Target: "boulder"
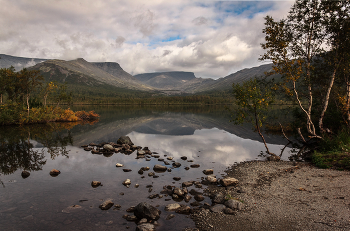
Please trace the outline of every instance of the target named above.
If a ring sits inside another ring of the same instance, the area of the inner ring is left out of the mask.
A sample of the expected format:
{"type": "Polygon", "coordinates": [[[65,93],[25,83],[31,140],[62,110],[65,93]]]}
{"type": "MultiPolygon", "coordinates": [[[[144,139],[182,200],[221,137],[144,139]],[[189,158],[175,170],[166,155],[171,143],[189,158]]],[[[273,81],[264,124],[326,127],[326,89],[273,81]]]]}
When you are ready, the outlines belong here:
{"type": "Polygon", "coordinates": [[[223,186],[227,187],[228,186],[233,186],[238,184],[239,182],[238,180],[232,177],[226,177],[228,178],[224,178],[220,180],[220,184],[223,186]]]}
{"type": "Polygon", "coordinates": [[[139,219],[145,218],[149,220],[158,220],[160,216],[161,212],[161,211],[145,202],[141,202],[135,207],[135,211],[134,212],[135,216],[139,219]]]}
{"type": "Polygon", "coordinates": [[[95,188],[101,185],[101,182],[97,181],[92,181],[91,184],[92,187],[95,188]]]}
{"type": "Polygon", "coordinates": [[[224,204],[229,208],[234,209],[241,210],[243,206],[243,203],[239,201],[234,199],[231,199],[227,201],[224,204]]]}
{"type": "Polygon", "coordinates": [[[24,179],[30,176],[30,173],[29,172],[24,170],[25,171],[22,171],[21,175],[23,179],[24,179]]]}
{"type": "Polygon", "coordinates": [[[207,170],[203,170],[203,172],[206,176],[207,175],[213,174],[213,169],[205,169],[207,170]]]}
{"type": "Polygon", "coordinates": [[[115,151],[115,150],[113,146],[109,144],[105,144],[104,146],[103,144],[103,149],[109,151],[115,151]]]}
{"type": "Polygon", "coordinates": [[[155,166],[154,164],[153,170],[156,172],[164,172],[168,169],[166,168],[168,167],[160,165],[156,164],[155,166]]]}
{"type": "Polygon", "coordinates": [[[136,227],[136,231],[155,231],[155,225],[150,223],[143,223],[141,224],[136,227]]]}
{"type": "Polygon", "coordinates": [[[211,207],[210,206],[210,211],[214,212],[215,213],[219,213],[223,211],[226,207],[225,205],[221,204],[217,204],[215,205],[211,207]]]}
{"type": "Polygon", "coordinates": [[[174,204],[170,204],[165,207],[165,210],[168,211],[174,211],[182,206],[179,205],[181,204],[175,203],[174,204]]]}
{"type": "Polygon", "coordinates": [[[134,145],[130,138],[127,136],[122,136],[118,139],[117,143],[120,144],[134,145]]]}
{"type": "Polygon", "coordinates": [[[98,207],[102,210],[107,210],[111,208],[114,204],[112,199],[107,199],[98,207]]]}

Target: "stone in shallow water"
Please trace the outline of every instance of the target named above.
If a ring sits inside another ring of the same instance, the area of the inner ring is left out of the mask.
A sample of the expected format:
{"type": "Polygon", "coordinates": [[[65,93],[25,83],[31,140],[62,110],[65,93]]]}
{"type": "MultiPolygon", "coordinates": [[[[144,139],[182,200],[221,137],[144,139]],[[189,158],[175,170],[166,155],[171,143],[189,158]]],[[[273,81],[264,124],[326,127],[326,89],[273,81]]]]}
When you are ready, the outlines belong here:
{"type": "Polygon", "coordinates": [[[165,210],[168,211],[173,211],[181,207],[180,204],[176,203],[172,204],[170,204],[165,207],[165,210]]]}
{"type": "Polygon", "coordinates": [[[153,170],[159,172],[164,172],[168,169],[166,168],[168,167],[160,165],[156,164],[155,166],[154,164],[153,170]]]}
{"type": "Polygon", "coordinates": [[[150,223],[145,223],[141,224],[136,227],[136,231],[154,231],[155,229],[155,225],[150,223]]]}
{"type": "Polygon", "coordinates": [[[23,179],[24,179],[30,176],[30,173],[27,171],[22,171],[21,175],[23,179]]]}
{"type": "Polygon", "coordinates": [[[131,180],[130,179],[126,179],[125,182],[124,180],[122,184],[125,185],[130,185],[131,184],[131,180]]]}
{"type": "Polygon", "coordinates": [[[99,181],[92,181],[91,184],[92,187],[95,188],[101,185],[101,182],[99,181]]]}
{"type": "Polygon", "coordinates": [[[112,199],[107,199],[98,207],[102,210],[107,210],[111,208],[114,204],[112,199]]]}
{"type": "Polygon", "coordinates": [[[213,174],[213,169],[205,169],[207,170],[203,170],[203,172],[206,176],[207,175],[213,174]]]}
{"type": "Polygon", "coordinates": [[[117,162],[116,167],[123,167],[124,165],[120,163],[118,163],[117,162]]]}
{"type": "Polygon", "coordinates": [[[56,169],[52,169],[50,172],[50,175],[54,177],[58,176],[61,172],[60,171],[56,169]]]}
{"type": "Polygon", "coordinates": [[[135,207],[135,211],[134,212],[135,216],[140,219],[145,218],[149,220],[158,220],[160,217],[161,211],[149,204],[145,202],[141,202],[135,207]]]}

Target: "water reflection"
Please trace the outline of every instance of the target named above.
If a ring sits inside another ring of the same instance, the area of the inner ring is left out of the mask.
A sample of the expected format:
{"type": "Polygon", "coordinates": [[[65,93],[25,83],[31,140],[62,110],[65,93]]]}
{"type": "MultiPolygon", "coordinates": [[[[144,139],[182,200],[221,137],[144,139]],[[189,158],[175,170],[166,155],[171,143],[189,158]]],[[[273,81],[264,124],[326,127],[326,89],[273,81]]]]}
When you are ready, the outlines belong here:
{"type": "Polygon", "coordinates": [[[13,126],[3,127],[0,131],[0,174],[6,175],[11,174],[20,169],[20,170],[35,171],[42,170],[42,166],[46,164],[47,161],[45,156],[45,152],[49,153],[52,160],[61,155],[68,157],[69,153],[65,147],[69,144],[73,144],[73,139],[68,129],[72,128],[76,124],[70,123],[50,123],[50,124],[30,126],[13,126]],[[65,135],[60,131],[66,130],[65,135]],[[42,149],[38,149],[38,147],[42,147],[42,149]]]}
{"type": "MultiPolygon", "coordinates": [[[[0,131],[0,169],[5,187],[0,189],[0,217],[0,228],[12,228],[16,230],[105,230],[112,229],[123,230],[128,226],[134,231],[137,224],[128,222],[122,218],[128,208],[142,202],[158,205],[162,213],[157,230],[181,230],[187,226],[194,227],[193,221],[177,214],[173,219],[166,221],[166,216],[173,212],[163,210],[166,205],[174,202],[168,201],[169,197],[150,199],[148,195],[160,193],[164,185],[180,186],[182,182],[192,180],[201,181],[203,169],[214,168],[214,175],[220,176],[228,166],[236,162],[255,159],[264,147],[258,135],[252,131],[250,126],[235,126],[229,123],[229,116],[225,110],[217,107],[205,107],[201,108],[177,107],[164,108],[154,107],[103,107],[99,108],[81,108],[85,110],[94,110],[101,115],[99,123],[88,125],[73,123],[53,123],[42,125],[15,127],[2,127],[0,131]],[[84,144],[106,142],[116,142],[121,135],[128,135],[135,144],[143,147],[147,146],[152,152],[158,152],[161,158],[171,156],[181,164],[181,168],[174,168],[171,172],[157,173],[159,178],[148,177],[147,172],[139,176],[138,169],[147,166],[151,168],[156,164],[166,164],[157,158],[143,159],[136,159],[136,152],[129,155],[118,153],[106,155],[93,154],[79,147],[84,144]],[[123,207],[119,210],[100,211],[99,206],[106,198],[111,198],[123,207]],[[52,177],[48,174],[52,168],[62,171],[58,177],[52,177]],[[29,178],[23,179],[20,174],[21,170],[32,171],[29,178]],[[124,168],[131,169],[131,172],[123,172],[121,168],[116,168],[115,163],[124,163],[124,168]],[[103,185],[96,188],[91,187],[91,182],[95,180],[101,181],[103,185]],[[130,188],[126,188],[122,183],[126,178],[132,181],[130,188]],[[186,156],[194,162],[181,161],[180,156],[186,156]],[[191,168],[184,170],[192,164],[199,164],[200,168],[191,168]],[[181,177],[181,181],[174,181],[172,177],[181,177]],[[148,185],[152,185],[152,192],[148,192],[148,185]],[[133,186],[139,184],[138,189],[133,186]]],[[[279,135],[266,135],[268,142],[274,145],[270,147],[275,153],[286,143],[279,135]]],[[[188,204],[195,202],[193,198],[188,204]]],[[[211,202],[208,198],[204,202],[211,202]]]]}

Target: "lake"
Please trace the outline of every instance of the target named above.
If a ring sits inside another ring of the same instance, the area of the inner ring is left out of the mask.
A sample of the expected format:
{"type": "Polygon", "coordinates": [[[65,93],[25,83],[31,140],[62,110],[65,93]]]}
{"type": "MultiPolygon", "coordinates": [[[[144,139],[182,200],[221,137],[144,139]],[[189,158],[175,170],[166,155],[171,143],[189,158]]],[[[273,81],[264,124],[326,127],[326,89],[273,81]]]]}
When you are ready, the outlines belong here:
{"type": "MultiPolygon", "coordinates": [[[[261,159],[258,155],[261,151],[265,151],[259,135],[253,131],[251,125],[235,125],[229,122],[230,116],[222,106],[175,106],[171,107],[139,106],[93,106],[77,107],[73,110],[95,110],[100,116],[100,120],[94,124],[66,123],[54,123],[37,125],[0,127],[0,178],[2,182],[0,186],[0,230],[135,230],[136,224],[121,217],[127,213],[126,209],[141,202],[146,202],[158,208],[162,212],[156,230],[181,230],[187,227],[195,227],[194,222],[186,215],[163,210],[167,204],[175,203],[170,196],[150,199],[149,195],[160,194],[164,186],[169,185],[180,187],[183,181],[201,181],[205,176],[202,171],[210,168],[214,169],[214,174],[219,178],[223,176],[226,169],[237,162],[261,159]],[[161,157],[150,157],[148,162],[145,158],[136,159],[136,152],[130,154],[116,153],[107,155],[95,154],[85,150],[80,146],[92,143],[115,142],[123,135],[129,136],[135,145],[147,148],[161,157]],[[158,158],[162,158],[172,163],[167,157],[171,157],[182,165],[178,169],[167,165],[171,172],[156,173],[158,178],[147,176],[155,164],[165,164],[158,158]],[[99,205],[110,197],[115,204],[121,205],[120,209],[113,207],[108,210],[100,210],[99,205]],[[149,166],[151,169],[141,175],[137,172],[140,168],[149,166]],[[49,173],[52,169],[58,169],[61,173],[53,178],[49,173]],[[95,188],[91,186],[91,181],[99,181],[104,185],[95,188]],[[26,178],[21,177],[22,170],[30,171],[30,176],[26,178]],[[121,183],[129,178],[131,182],[129,189],[121,183]],[[200,168],[191,168],[190,164],[199,164],[200,168]],[[174,218],[166,220],[168,214],[175,214],[174,218]],[[117,168],[115,163],[121,163],[125,167],[117,168]],[[181,181],[175,181],[172,177],[181,177],[181,181]],[[123,172],[124,168],[131,169],[131,172],[123,172]],[[184,155],[188,160],[181,160],[184,155]],[[190,167],[187,171],[184,167],[190,167]]],[[[271,152],[279,153],[286,143],[281,135],[264,134],[271,152]]],[[[287,160],[291,149],[287,148],[282,159],[287,160]]],[[[204,188],[188,187],[201,192],[207,186],[203,185],[204,188]]],[[[193,197],[189,202],[179,202],[188,205],[195,201],[193,197]]],[[[206,197],[201,203],[210,202],[210,198],[206,197]]]]}

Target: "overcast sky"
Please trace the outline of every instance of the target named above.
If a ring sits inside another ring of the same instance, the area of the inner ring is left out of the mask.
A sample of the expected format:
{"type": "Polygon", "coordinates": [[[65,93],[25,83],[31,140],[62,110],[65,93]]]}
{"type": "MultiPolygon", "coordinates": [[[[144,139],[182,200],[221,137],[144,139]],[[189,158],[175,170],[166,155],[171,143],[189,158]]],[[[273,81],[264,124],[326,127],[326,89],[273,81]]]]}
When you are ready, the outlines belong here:
{"type": "Polygon", "coordinates": [[[217,78],[226,76],[238,70],[263,64],[257,60],[263,52],[259,45],[265,40],[262,31],[264,24],[264,16],[270,15],[277,19],[285,18],[294,1],[225,1],[169,0],[149,0],[145,1],[137,0],[0,0],[0,53],[24,57],[72,60],[81,57],[88,61],[108,62],[118,62],[124,70],[134,75],[140,73],[166,71],[193,71],[197,77],[206,77],[217,78]]]}

